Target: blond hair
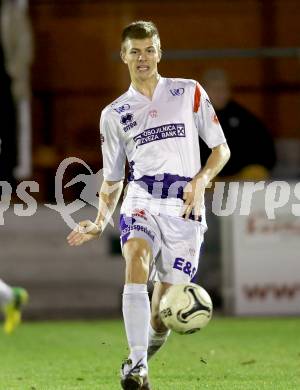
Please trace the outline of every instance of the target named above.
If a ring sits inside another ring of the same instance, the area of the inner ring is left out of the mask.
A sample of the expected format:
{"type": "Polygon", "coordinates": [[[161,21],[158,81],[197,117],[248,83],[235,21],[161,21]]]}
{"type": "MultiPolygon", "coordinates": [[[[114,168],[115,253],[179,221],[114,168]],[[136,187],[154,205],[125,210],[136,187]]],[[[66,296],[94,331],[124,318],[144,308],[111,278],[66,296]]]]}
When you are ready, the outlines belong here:
{"type": "Polygon", "coordinates": [[[157,27],[156,26],[152,21],[135,21],[125,27],[122,33],[121,51],[125,51],[126,41],[129,39],[139,39],[152,38],[156,41],[154,42],[156,45],[158,50],[160,51],[160,39],[157,27]]]}

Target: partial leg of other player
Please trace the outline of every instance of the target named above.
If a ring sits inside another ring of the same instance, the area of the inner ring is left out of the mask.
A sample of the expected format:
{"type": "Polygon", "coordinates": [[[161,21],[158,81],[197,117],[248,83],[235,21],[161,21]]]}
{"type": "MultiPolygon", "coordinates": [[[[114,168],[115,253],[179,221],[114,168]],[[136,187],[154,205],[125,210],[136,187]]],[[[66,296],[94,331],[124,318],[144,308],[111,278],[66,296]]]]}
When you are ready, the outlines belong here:
{"type": "Polygon", "coordinates": [[[159,312],[159,304],[162,297],[166,291],[171,285],[170,283],[159,282],[157,281],[154,285],[153,296],[152,294],[151,313],[151,319],[149,328],[148,343],[148,349],[147,354],[148,360],[161,348],[166,341],[171,331],[165,327],[161,320],[159,312]]]}
{"type": "Polygon", "coordinates": [[[22,306],[28,302],[28,294],[26,290],[22,288],[18,287],[11,287],[4,282],[4,281],[0,279],[0,308],[3,313],[4,317],[4,331],[8,334],[12,333],[15,329],[21,322],[21,312],[22,306]]]}

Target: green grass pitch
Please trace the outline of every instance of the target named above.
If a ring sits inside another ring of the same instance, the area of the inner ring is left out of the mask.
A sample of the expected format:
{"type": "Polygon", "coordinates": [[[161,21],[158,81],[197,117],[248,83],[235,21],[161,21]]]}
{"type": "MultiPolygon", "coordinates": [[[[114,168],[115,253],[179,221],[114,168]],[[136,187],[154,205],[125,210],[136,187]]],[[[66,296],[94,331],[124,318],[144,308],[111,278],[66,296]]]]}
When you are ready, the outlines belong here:
{"type": "MultiPolygon", "coordinates": [[[[154,390],[192,390],[196,389],[231,390],[293,390],[300,389],[300,318],[274,319],[239,319],[215,317],[207,328],[194,335],[183,336],[172,334],[164,348],[150,363],[151,382],[154,390]]],[[[116,321],[24,323],[11,337],[0,333],[0,390],[119,390],[119,368],[121,360],[128,354],[122,322],[116,321]]]]}

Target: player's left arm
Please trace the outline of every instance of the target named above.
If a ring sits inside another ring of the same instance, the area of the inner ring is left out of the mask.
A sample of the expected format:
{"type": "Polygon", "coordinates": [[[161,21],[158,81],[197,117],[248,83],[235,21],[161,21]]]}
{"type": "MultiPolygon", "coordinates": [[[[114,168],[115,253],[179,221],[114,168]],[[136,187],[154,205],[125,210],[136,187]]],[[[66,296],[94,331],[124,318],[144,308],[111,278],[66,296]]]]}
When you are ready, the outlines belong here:
{"type": "Polygon", "coordinates": [[[193,105],[193,109],[195,124],[198,130],[199,135],[212,151],[205,165],[194,177],[187,185],[184,189],[183,199],[184,203],[183,211],[182,215],[187,219],[189,218],[192,211],[196,220],[200,219],[201,210],[204,205],[204,193],[209,184],[221,170],[229,159],[230,157],[230,151],[223,132],[213,107],[205,90],[201,87],[199,83],[196,83],[194,88],[193,105]]]}
{"type": "Polygon", "coordinates": [[[226,142],[219,145],[213,148],[211,153],[204,167],[200,171],[187,185],[184,190],[183,201],[184,199],[184,210],[183,214],[187,220],[194,209],[194,216],[196,220],[199,220],[202,209],[204,205],[204,197],[205,191],[209,184],[218,174],[226,164],[230,157],[230,150],[226,142]]]}

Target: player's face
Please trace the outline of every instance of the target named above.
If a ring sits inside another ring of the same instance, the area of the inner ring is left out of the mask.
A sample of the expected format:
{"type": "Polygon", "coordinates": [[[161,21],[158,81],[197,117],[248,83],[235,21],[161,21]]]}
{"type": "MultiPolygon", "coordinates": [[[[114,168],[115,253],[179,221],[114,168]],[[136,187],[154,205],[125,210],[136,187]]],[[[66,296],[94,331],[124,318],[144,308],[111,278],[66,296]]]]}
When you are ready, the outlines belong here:
{"type": "Polygon", "coordinates": [[[145,81],[152,78],[156,76],[157,72],[157,64],[160,62],[161,55],[155,36],[154,38],[136,39],[129,39],[125,42],[125,46],[122,51],[121,56],[125,64],[127,64],[132,81],[145,81]]]}

